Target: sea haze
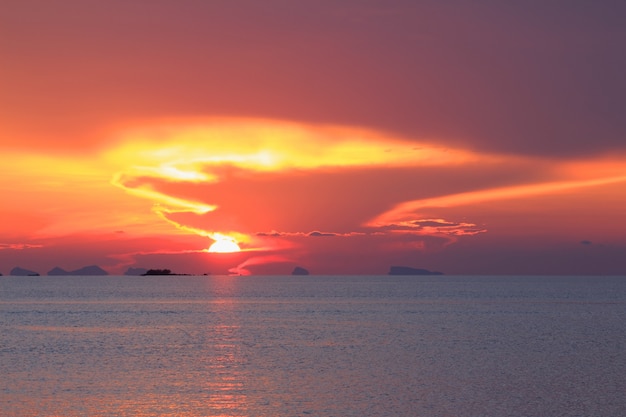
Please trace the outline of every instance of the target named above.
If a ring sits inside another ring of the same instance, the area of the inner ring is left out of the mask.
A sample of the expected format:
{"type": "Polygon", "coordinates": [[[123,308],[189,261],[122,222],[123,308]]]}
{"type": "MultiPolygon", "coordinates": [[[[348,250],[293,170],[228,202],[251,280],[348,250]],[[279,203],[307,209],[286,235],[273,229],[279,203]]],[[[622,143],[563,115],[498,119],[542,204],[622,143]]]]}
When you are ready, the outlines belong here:
{"type": "Polygon", "coordinates": [[[626,414],[626,277],[511,277],[391,276],[223,277],[219,276],[77,277],[0,277],[0,416],[306,416],[577,416],[614,417],[626,414]]]}

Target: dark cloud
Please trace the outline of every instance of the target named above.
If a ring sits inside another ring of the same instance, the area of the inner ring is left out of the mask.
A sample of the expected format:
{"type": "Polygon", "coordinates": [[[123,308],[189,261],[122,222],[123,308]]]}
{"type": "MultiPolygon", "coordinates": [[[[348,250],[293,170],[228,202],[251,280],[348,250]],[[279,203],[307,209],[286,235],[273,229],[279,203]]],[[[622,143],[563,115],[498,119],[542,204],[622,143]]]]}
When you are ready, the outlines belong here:
{"type": "Polygon", "coordinates": [[[487,228],[481,228],[472,223],[458,222],[452,222],[441,219],[436,220],[428,219],[423,220],[416,220],[399,223],[394,223],[382,225],[374,228],[378,233],[408,233],[422,236],[429,235],[438,236],[436,235],[445,236],[443,235],[456,236],[473,235],[486,232],[487,228]]]}
{"type": "MultiPolygon", "coordinates": [[[[626,3],[615,1],[592,2],[408,1],[380,3],[319,1],[313,2],[256,1],[220,2],[187,2],[185,8],[171,2],[132,3],[120,0],[89,4],[74,0],[27,0],[4,5],[0,20],[4,35],[3,55],[7,57],[1,69],[2,105],[13,110],[0,117],[4,129],[33,138],[46,131],[46,142],[72,150],[89,129],[127,119],[195,114],[244,115],[315,122],[370,126],[420,139],[427,138],[481,150],[554,156],[581,155],[625,148],[626,56],[623,51],[626,40],[626,3]],[[40,68],[46,68],[47,77],[41,77],[40,68]],[[60,101],[42,97],[63,97],[60,101]]],[[[98,144],[81,139],[80,146],[98,144]]],[[[25,139],[15,134],[15,146],[25,139]]]]}
{"type": "Polygon", "coordinates": [[[417,220],[411,223],[421,227],[455,227],[460,225],[459,223],[449,222],[447,222],[443,220],[417,220]]]}
{"type": "Polygon", "coordinates": [[[338,234],[325,232],[314,231],[309,233],[308,232],[307,236],[312,237],[329,237],[338,236],[336,235],[338,234]]]}
{"type": "Polygon", "coordinates": [[[310,231],[312,232],[281,232],[274,231],[270,232],[259,232],[255,233],[255,236],[262,237],[327,237],[343,237],[360,236],[366,234],[362,232],[350,232],[346,233],[330,232],[310,231]]]}
{"type": "Polygon", "coordinates": [[[257,235],[255,236],[264,237],[280,237],[284,235],[278,232],[259,232],[255,234],[257,235]]]}
{"type": "Polygon", "coordinates": [[[0,250],[20,250],[37,248],[41,248],[44,246],[40,244],[22,243],[0,243],[0,250]]]}

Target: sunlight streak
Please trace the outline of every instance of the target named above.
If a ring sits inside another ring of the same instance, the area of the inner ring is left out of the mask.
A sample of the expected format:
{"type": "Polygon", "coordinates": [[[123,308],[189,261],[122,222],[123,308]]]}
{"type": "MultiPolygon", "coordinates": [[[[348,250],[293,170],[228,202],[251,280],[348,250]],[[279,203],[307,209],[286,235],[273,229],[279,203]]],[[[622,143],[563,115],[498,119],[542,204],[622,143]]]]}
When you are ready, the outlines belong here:
{"type": "Polygon", "coordinates": [[[551,193],[616,183],[626,182],[626,176],[613,177],[587,180],[563,181],[497,188],[456,194],[433,198],[411,201],[400,204],[370,221],[366,225],[374,227],[404,220],[410,220],[420,210],[429,207],[444,207],[457,206],[480,203],[488,201],[511,199],[551,193]]]}

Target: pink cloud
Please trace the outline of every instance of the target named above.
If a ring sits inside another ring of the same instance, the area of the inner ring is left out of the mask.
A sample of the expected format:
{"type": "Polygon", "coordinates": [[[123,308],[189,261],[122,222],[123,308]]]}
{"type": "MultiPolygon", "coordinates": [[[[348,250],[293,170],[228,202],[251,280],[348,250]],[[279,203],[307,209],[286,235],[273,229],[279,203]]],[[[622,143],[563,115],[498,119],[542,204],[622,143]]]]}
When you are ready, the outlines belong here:
{"type": "Polygon", "coordinates": [[[44,246],[40,244],[20,243],[0,243],[0,250],[23,250],[27,249],[40,248],[44,247],[44,246]]]}

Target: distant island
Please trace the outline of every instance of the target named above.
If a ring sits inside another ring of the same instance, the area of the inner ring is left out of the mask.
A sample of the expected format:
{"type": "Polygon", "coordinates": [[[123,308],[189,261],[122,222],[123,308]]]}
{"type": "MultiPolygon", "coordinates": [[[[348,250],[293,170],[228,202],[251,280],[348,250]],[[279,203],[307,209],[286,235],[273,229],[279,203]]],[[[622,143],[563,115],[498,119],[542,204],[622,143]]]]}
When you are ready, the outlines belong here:
{"type": "Polygon", "coordinates": [[[144,273],[140,275],[145,276],[159,276],[166,275],[185,276],[189,275],[191,274],[187,274],[173,273],[171,270],[167,269],[149,269],[144,273]]]}
{"type": "Polygon", "coordinates": [[[125,273],[124,274],[124,275],[129,276],[138,276],[145,275],[148,271],[148,269],[144,268],[137,268],[129,267],[125,273]]]}
{"type": "Polygon", "coordinates": [[[34,271],[33,271],[19,267],[15,267],[11,270],[9,275],[14,276],[40,276],[40,274],[34,271]]]}
{"type": "Polygon", "coordinates": [[[49,271],[48,271],[47,275],[52,276],[86,276],[84,275],[93,276],[99,276],[110,275],[104,270],[95,264],[90,266],[86,266],[72,271],[67,271],[59,267],[56,267],[49,271]]]}
{"type": "Polygon", "coordinates": [[[177,275],[173,273],[168,269],[150,269],[145,272],[146,273],[140,274],[144,276],[153,275],[177,275]]]}
{"type": "Polygon", "coordinates": [[[306,269],[299,266],[296,266],[290,275],[299,276],[309,275],[309,271],[306,269]]]}
{"type": "Polygon", "coordinates": [[[442,272],[431,271],[426,269],[415,268],[404,266],[391,266],[388,275],[443,275],[442,272]]]}

